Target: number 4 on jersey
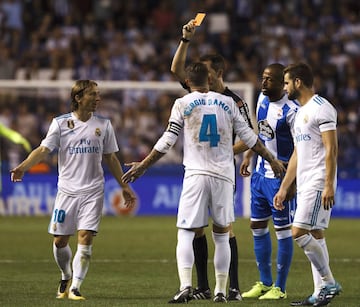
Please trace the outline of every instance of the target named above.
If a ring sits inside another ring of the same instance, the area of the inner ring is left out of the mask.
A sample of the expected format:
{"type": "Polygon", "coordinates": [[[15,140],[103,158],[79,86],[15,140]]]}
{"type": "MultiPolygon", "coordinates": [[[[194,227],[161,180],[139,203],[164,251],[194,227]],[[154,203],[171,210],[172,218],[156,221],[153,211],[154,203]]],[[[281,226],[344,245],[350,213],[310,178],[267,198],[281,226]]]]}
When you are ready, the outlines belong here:
{"type": "Polygon", "coordinates": [[[212,114],[207,114],[203,116],[203,118],[200,129],[199,136],[199,141],[202,142],[210,142],[210,147],[214,147],[218,146],[218,142],[220,141],[220,136],[217,131],[217,126],[216,115],[212,114]]]}

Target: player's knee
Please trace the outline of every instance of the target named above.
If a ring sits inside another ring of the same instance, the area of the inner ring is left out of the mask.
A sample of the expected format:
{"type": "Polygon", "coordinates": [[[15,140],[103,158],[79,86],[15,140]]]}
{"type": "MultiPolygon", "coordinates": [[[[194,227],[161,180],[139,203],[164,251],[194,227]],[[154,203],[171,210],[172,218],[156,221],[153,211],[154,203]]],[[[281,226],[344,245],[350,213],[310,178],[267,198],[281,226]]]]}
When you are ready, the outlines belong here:
{"type": "Polygon", "coordinates": [[[56,247],[59,248],[63,248],[67,246],[68,245],[69,237],[70,236],[54,236],[53,242],[56,247]]]}
{"type": "Polygon", "coordinates": [[[88,246],[92,245],[93,238],[94,236],[94,232],[85,230],[79,230],[78,233],[78,244],[84,245],[88,245],[88,246]]]}
{"type": "Polygon", "coordinates": [[[213,232],[216,233],[229,233],[230,228],[230,224],[229,226],[221,226],[214,224],[213,225],[213,232]]]}
{"type": "Polygon", "coordinates": [[[195,232],[195,238],[199,238],[205,235],[205,233],[204,228],[197,228],[192,230],[195,232]]]}
{"type": "Polygon", "coordinates": [[[324,230],[320,229],[313,229],[315,230],[311,230],[311,233],[314,238],[318,240],[321,239],[323,239],[325,237],[325,233],[324,230]]]}
{"type": "Polygon", "coordinates": [[[306,234],[309,234],[309,231],[305,229],[300,228],[293,226],[292,229],[292,235],[294,239],[298,239],[297,238],[302,236],[306,234]]]}
{"type": "Polygon", "coordinates": [[[251,229],[258,229],[263,228],[263,229],[268,227],[268,222],[267,220],[265,221],[251,221],[250,226],[251,229]]]}

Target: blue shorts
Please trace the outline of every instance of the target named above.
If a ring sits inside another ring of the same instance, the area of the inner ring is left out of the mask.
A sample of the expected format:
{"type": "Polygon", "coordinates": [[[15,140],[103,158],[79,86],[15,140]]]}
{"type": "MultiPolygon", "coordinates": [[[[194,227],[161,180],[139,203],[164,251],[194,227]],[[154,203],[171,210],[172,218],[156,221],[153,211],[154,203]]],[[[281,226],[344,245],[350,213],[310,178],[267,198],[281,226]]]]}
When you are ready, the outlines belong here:
{"type": "Polygon", "coordinates": [[[275,178],[267,178],[257,172],[254,172],[251,178],[251,221],[265,221],[271,218],[273,219],[273,223],[275,228],[284,228],[290,226],[292,223],[296,208],[296,197],[290,201],[284,202],[285,209],[281,211],[277,210],[273,207],[273,198],[277,192],[279,188],[281,183],[281,179],[275,178]]]}

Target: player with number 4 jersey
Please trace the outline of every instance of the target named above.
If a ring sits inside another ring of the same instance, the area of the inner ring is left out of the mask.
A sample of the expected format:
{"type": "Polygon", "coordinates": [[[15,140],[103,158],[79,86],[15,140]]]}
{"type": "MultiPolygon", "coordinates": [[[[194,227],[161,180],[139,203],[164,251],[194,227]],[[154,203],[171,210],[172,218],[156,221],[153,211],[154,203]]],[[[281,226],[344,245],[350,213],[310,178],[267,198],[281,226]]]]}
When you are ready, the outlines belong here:
{"type": "Polygon", "coordinates": [[[192,243],[196,233],[203,232],[203,228],[207,226],[210,212],[213,222],[213,230],[212,234],[215,246],[214,260],[215,276],[214,302],[226,302],[226,288],[230,263],[229,228],[234,219],[233,194],[235,177],[232,135],[234,131],[246,145],[254,150],[270,162],[275,173],[280,176],[285,169],[282,164],[268,151],[242,117],[237,106],[232,98],[209,90],[209,72],[205,63],[195,62],[186,69],[187,76],[186,80],[192,92],[175,101],[170,115],[168,127],[156,144],[150,154],[140,162],[130,162],[131,168],[122,178],[124,182],[132,182],[142,175],[146,170],[163,156],[175,143],[182,128],[184,137],[184,152],[183,163],[185,167],[185,172],[182,191],[179,204],[177,220],[178,234],[178,240],[176,252],[180,284],[179,290],[169,303],[185,303],[194,298],[192,286],[192,269],[194,262],[194,255],[192,243]]]}

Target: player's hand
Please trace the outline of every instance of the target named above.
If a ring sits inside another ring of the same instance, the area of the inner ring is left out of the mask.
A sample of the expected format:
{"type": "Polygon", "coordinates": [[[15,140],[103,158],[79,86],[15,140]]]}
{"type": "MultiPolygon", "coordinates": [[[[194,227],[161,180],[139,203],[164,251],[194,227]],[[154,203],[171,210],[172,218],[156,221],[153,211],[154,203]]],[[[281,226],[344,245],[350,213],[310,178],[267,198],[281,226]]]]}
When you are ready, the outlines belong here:
{"type": "Polygon", "coordinates": [[[193,36],[194,35],[196,26],[195,25],[195,19],[191,19],[188,23],[183,26],[182,31],[183,38],[190,40],[193,36]]]}
{"type": "Polygon", "coordinates": [[[132,208],[135,206],[137,198],[135,194],[131,188],[129,187],[123,187],[122,190],[122,192],[124,200],[124,205],[128,208],[132,208]]]}
{"type": "Polygon", "coordinates": [[[335,204],[335,194],[333,186],[332,185],[330,186],[325,186],[323,192],[322,191],[322,196],[321,198],[322,204],[325,210],[328,210],[332,208],[335,204]]]}
{"type": "Polygon", "coordinates": [[[246,177],[250,176],[251,174],[251,173],[248,169],[248,168],[250,165],[251,160],[245,157],[244,157],[242,162],[240,166],[239,172],[241,176],[246,177]]]}
{"type": "Polygon", "coordinates": [[[15,168],[11,170],[10,169],[11,181],[14,182],[21,182],[23,177],[25,173],[26,172],[22,171],[19,167],[17,167],[15,168]]]}
{"type": "Polygon", "coordinates": [[[145,173],[146,169],[143,167],[142,166],[141,162],[133,162],[129,163],[125,163],[126,166],[131,166],[131,167],[121,178],[124,183],[134,182],[134,181],[145,173]]]}
{"type": "Polygon", "coordinates": [[[286,190],[280,187],[280,188],[276,194],[275,195],[273,199],[273,205],[275,209],[282,211],[285,207],[283,203],[285,200],[287,192],[286,190]]]}
{"type": "Polygon", "coordinates": [[[274,173],[275,177],[280,178],[282,178],[284,175],[286,171],[286,169],[282,161],[278,160],[279,159],[275,159],[271,161],[270,165],[274,173]]]}

